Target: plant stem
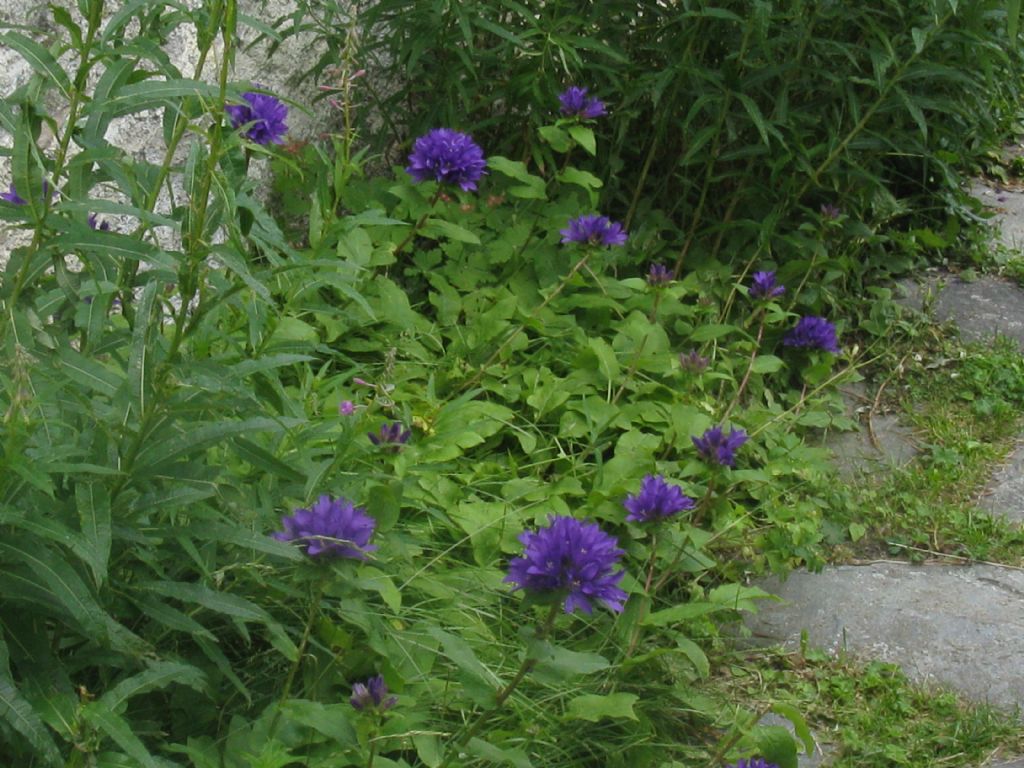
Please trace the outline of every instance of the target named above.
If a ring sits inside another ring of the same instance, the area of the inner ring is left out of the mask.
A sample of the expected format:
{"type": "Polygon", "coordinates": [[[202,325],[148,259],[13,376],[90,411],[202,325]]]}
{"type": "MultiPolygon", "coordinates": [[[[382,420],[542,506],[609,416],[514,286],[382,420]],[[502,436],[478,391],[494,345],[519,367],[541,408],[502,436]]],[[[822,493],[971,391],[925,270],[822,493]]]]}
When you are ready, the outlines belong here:
{"type": "Polygon", "coordinates": [[[429,202],[428,210],[424,212],[406,236],[393,251],[393,254],[396,258],[411,241],[422,227],[432,212],[434,207],[442,194],[442,189],[440,185],[431,198],[429,202]]]}
{"type": "Polygon", "coordinates": [[[738,388],[736,392],[722,416],[721,421],[725,422],[742,397],[749,381],[756,358],[760,349],[766,324],[766,313],[764,308],[762,308],[759,317],[759,325],[756,339],[752,349],[746,370],[738,388]]]}
{"type": "Polygon", "coordinates": [[[284,684],[278,706],[271,723],[268,739],[273,737],[281,716],[281,708],[290,696],[293,685],[298,672],[301,668],[312,630],[313,624],[318,614],[327,578],[322,576],[311,590],[309,608],[302,637],[298,646],[296,658],[290,669],[284,684]]]}
{"type": "MultiPolygon", "coordinates": [[[[467,729],[466,725],[453,737],[452,748],[437,768],[447,768],[457,754],[457,748],[463,746],[478,732],[490,715],[496,712],[512,694],[530,671],[536,666],[537,660],[532,658],[527,651],[518,670],[508,684],[496,695],[494,705],[480,713],[476,719],[467,729]]],[[[541,641],[546,638],[552,629],[562,604],[556,601],[551,607],[544,622],[539,629],[536,638],[541,641]]]]}

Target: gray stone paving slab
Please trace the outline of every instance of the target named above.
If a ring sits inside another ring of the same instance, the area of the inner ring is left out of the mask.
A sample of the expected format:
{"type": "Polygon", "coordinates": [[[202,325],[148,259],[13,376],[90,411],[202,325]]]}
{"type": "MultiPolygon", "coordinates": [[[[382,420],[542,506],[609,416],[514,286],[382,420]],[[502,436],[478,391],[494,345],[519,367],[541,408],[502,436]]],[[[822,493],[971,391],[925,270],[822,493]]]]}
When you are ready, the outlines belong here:
{"type": "Polygon", "coordinates": [[[991,276],[983,276],[969,283],[951,275],[941,276],[930,276],[920,283],[902,280],[899,285],[907,295],[900,302],[919,310],[925,305],[925,297],[931,295],[935,317],[942,322],[952,321],[959,329],[963,338],[969,341],[990,341],[997,333],[1012,338],[1024,349],[1024,290],[1010,281],[991,276]]]}
{"type": "Polygon", "coordinates": [[[883,413],[870,414],[874,392],[864,381],[841,385],[840,391],[846,407],[846,416],[860,422],[860,430],[850,432],[827,432],[822,444],[834,452],[836,465],[842,477],[849,481],[870,478],[890,469],[903,466],[910,462],[918,452],[918,441],[915,433],[911,428],[900,423],[897,416],[883,413]]]}
{"type": "Polygon", "coordinates": [[[992,222],[996,228],[998,241],[1006,248],[1019,257],[1024,249],[1024,192],[1008,189],[997,184],[979,180],[973,180],[970,189],[971,194],[994,212],[992,222]]]}
{"type": "Polygon", "coordinates": [[[1015,449],[1000,468],[996,470],[987,488],[979,500],[979,506],[990,513],[1003,516],[1013,521],[1024,522],[1024,443],[1015,449]]]}
{"type": "Polygon", "coordinates": [[[746,622],[757,643],[780,643],[795,650],[805,629],[810,644],[836,654],[845,650],[857,656],[896,663],[917,683],[947,685],[972,700],[1007,708],[1024,707],[1024,572],[996,566],[943,566],[881,562],[869,565],[828,567],[819,574],[795,571],[786,582],[769,581],[761,585],[784,599],[782,603],[763,603],[758,614],[749,616],[746,622]]]}

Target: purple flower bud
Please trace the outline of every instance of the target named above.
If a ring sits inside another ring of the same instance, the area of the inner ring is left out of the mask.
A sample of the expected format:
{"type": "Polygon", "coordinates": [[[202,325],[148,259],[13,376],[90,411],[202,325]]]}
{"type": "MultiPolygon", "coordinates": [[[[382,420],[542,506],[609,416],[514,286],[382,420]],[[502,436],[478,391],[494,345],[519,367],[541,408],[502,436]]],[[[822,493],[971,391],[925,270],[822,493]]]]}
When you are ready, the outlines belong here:
{"type": "Polygon", "coordinates": [[[692,440],[699,453],[704,460],[714,462],[722,466],[735,467],[735,453],[749,438],[743,429],[732,429],[727,436],[721,427],[716,426],[705,431],[702,437],[692,436],[692,440]]]}
{"type": "Polygon", "coordinates": [[[626,518],[627,521],[642,522],[651,522],[672,516],[680,512],[694,509],[696,504],[695,500],[685,495],[678,486],[668,484],[661,475],[647,475],[642,479],[640,492],[635,495],[629,494],[624,502],[624,506],[629,513],[626,518]]]}
{"type": "Polygon", "coordinates": [[[593,119],[606,114],[606,108],[602,101],[594,97],[587,97],[588,89],[575,86],[571,86],[559,96],[561,114],[568,117],[577,117],[581,119],[593,119]]]}
{"type": "Polygon", "coordinates": [[[360,711],[368,710],[382,712],[394,706],[397,702],[397,696],[388,696],[388,687],[380,674],[370,678],[364,683],[357,683],[353,685],[350,703],[354,708],[360,711]]]}
{"type": "Polygon", "coordinates": [[[672,281],[672,271],[662,264],[658,263],[654,263],[650,267],[646,278],[648,283],[653,286],[657,287],[666,285],[672,281]]]}
{"type": "Polygon", "coordinates": [[[776,275],[774,271],[762,271],[754,273],[751,285],[749,289],[749,297],[757,299],[771,299],[776,298],[785,293],[785,286],[777,285],[776,275]]]}
{"type": "Polygon", "coordinates": [[[680,364],[684,371],[694,374],[701,374],[708,366],[710,361],[707,357],[700,355],[696,349],[694,349],[687,353],[680,353],[679,358],[680,364]]]}
{"type": "Polygon", "coordinates": [[[396,421],[389,424],[382,425],[378,433],[368,433],[369,440],[376,446],[386,447],[393,451],[398,451],[409,439],[411,435],[411,431],[404,428],[402,422],[396,421]]]}
{"type": "Polygon", "coordinates": [[[841,350],[838,346],[835,326],[822,317],[806,316],[800,319],[795,327],[786,334],[783,339],[783,345],[797,348],[818,349],[835,354],[839,354],[841,350]]]}
{"type": "Polygon", "coordinates": [[[585,214],[569,221],[566,229],[560,230],[562,243],[575,242],[597,246],[602,245],[606,246],[623,245],[627,241],[627,236],[620,223],[611,221],[606,217],[595,214],[585,214]]]}
{"type": "Polygon", "coordinates": [[[819,210],[822,217],[832,220],[837,220],[842,213],[842,209],[835,204],[825,203],[820,206],[819,210]]]}
{"type": "Polygon", "coordinates": [[[355,410],[355,406],[353,402],[349,400],[345,400],[340,402],[338,407],[339,415],[345,416],[349,416],[353,414],[355,410]]]}
{"type": "Polygon", "coordinates": [[[22,206],[27,204],[27,201],[18,194],[13,183],[12,183],[7,192],[0,193],[0,199],[1,199],[13,205],[22,206]]]}

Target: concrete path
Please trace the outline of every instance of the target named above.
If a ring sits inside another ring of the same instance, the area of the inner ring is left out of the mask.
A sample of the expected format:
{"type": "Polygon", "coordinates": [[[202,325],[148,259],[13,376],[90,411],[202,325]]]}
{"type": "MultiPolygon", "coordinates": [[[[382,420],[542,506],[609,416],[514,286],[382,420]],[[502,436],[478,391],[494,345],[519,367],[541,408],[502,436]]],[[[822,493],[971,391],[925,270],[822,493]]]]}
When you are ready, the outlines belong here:
{"type": "MultiPolygon", "coordinates": [[[[768,581],[760,585],[782,598],[780,603],[767,603],[745,621],[756,642],[798,648],[804,631],[812,647],[896,663],[917,683],[948,686],[974,702],[986,702],[1024,715],[1024,569],[989,565],[921,565],[881,560],[867,565],[830,567],[817,574],[793,572],[785,582],[768,581]]],[[[970,282],[935,272],[903,285],[906,306],[930,311],[939,322],[953,322],[967,341],[990,341],[997,333],[1015,339],[1024,352],[1024,290],[1010,281],[986,276],[970,282]]],[[[916,434],[893,414],[874,412],[872,398],[862,385],[854,385],[843,392],[851,416],[860,420],[862,431],[827,438],[843,477],[866,479],[912,461],[918,448],[916,434]]],[[[1024,523],[1024,435],[1021,444],[996,471],[977,503],[980,509],[1024,523]]],[[[978,184],[972,190],[985,204],[998,206],[996,222],[1000,229],[1001,246],[1020,252],[1024,245],[1024,194],[978,184]]],[[[1023,757],[987,768],[1024,768],[1023,757]]],[[[821,755],[801,759],[801,766],[818,765],[821,755]]]]}

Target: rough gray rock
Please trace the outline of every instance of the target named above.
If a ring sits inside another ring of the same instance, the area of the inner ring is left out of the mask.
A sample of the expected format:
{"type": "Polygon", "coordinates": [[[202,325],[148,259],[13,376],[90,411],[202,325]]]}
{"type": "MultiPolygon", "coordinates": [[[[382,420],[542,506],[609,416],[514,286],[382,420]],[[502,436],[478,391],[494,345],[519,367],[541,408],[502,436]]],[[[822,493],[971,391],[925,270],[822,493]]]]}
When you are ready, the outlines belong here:
{"type": "Polygon", "coordinates": [[[859,656],[899,664],[911,679],[924,684],[937,683],[949,686],[972,700],[1012,709],[1024,704],[1024,571],[994,566],[927,566],[883,562],[865,566],[829,567],[819,574],[796,572],[785,582],[770,581],[761,586],[783,598],[782,603],[762,605],[760,612],[746,619],[755,641],[799,648],[801,632],[806,630],[810,644],[836,654],[847,651],[859,656]]]}
{"type": "Polygon", "coordinates": [[[979,501],[979,506],[990,513],[1003,516],[1013,521],[1024,522],[1024,445],[1020,445],[1008,458],[1005,464],[997,470],[979,501]]]}
{"type": "Polygon", "coordinates": [[[871,412],[873,394],[863,382],[855,382],[839,388],[845,404],[847,417],[860,421],[860,430],[851,432],[828,432],[822,444],[834,452],[836,464],[841,476],[849,482],[871,477],[894,467],[901,467],[911,462],[918,452],[917,436],[912,429],[900,423],[896,415],[871,412]]]}
{"type": "Polygon", "coordinates": [[[999,243],[1019,258],[1024,247],[1024,192],[1006,189],[998,185],[979,180],[973,180],[970,189],[971,194],[994,212],[992,222],[995,226],[999,243]]]}
{"type": "Polygon", "coordinates": [[[1024,350],[1024,291],[1014,283],[996,277],[984,276],[972,282],[966,282],[955,276],[940,277],[932,274],[921,283],[906,281],[899,283],[906,296],[900,302],[919,310],[930,304],[937,319],[942,322],[952,322],[958,327],[963,338],[969,341],[989,341],[998,334],[1013,338],[1024,350]]]}

